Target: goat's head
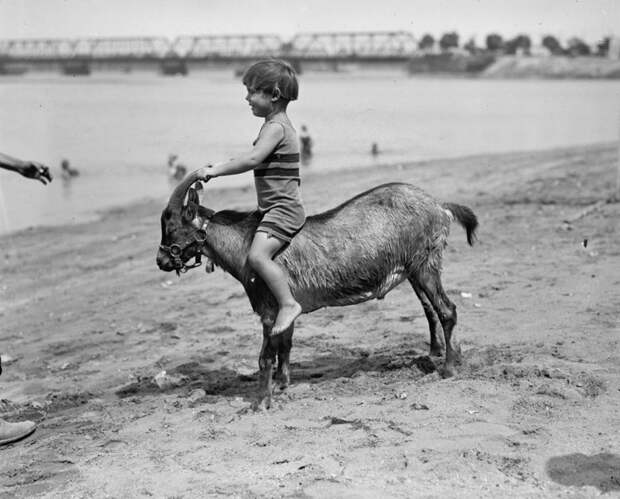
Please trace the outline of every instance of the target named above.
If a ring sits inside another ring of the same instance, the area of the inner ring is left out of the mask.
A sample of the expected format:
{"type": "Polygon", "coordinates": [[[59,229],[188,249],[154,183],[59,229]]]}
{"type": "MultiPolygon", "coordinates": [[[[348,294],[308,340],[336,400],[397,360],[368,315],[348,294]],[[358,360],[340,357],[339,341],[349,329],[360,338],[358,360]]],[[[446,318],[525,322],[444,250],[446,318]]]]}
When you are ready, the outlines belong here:
{"type": "Polygon", "coordinates": [[[204,243],[206,239],[205,224],[208,220],[212,212],[201,207],[196,189],[191,187],[198,179],[194,171],[176,187],[171,196],[168,205],[162,212],[161,221],[162,237],[156,261],[160,269],[164,271],[170,271],[174,270],[178,273],[199,265],[204,243]],[[192,265],[186,265],[191,258],[195,258],[196,263],[192,265]],[[183,203],[187,193],[187,203],[183,203]]]}

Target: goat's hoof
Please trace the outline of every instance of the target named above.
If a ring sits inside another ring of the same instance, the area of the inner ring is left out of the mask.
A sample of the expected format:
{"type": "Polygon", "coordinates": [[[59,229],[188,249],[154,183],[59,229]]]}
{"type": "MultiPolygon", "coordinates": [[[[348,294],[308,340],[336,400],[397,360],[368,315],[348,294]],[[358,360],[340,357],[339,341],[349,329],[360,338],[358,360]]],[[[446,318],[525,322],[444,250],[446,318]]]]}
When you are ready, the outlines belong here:
{"type": "Polygon", "coordinates": [[[254,402],[252,405],[252,410],[255,412],[266,412],[271,406],[271,402],[270,398],[264,398],[254,402]]]}
{"type": "Polygon", "coordinates": [[[443,379],[454,377],[457,373],[454,367],[455,366],[448,365],[444,365],[443,369],[441,371],[441,375],[443,379]]]}
{"type": "Polygon", "coordinates": [[[274,377],[274,379],[276,379],[278,383],[278,388],[281,390],[285,390],[290,384],[290,374],[286,371],[278,371],[274,377]]]}
{"type": "Polygon", "coordinates": [[[430,357],[434,357],[437,358],[442,357],[443,353],[443,351],[440,346],[435,348],[431,348],[429,354],[430,357]]]}

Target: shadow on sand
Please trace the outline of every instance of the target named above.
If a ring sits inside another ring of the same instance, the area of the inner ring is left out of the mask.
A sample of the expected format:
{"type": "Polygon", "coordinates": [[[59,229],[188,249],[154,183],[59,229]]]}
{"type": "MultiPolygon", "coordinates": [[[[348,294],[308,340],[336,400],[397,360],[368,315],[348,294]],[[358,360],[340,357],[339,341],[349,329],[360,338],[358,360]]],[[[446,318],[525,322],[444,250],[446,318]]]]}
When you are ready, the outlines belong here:
{"type": "Polygon", "coordinates": [[[601,453],[589,456],[578,453],[550,458],[546,465],[546,472],[553,481],[566,486],[592,486],[597,488],[603,493],[620,490],[620,456],[612,453],[601,453]]]}
{"type": "MultiPolygon", "coordinates": [[[[437,370],[435,364],[431,358],[411,349],[396,355],[384,352],[371,355],[364,353],[356,357],[345,357],[332,354],[319,356],[307,362],[291,363],[291,373],[292,383],[318,383],[341,378],[349,378],[361,372],[382,372],[408,368],[413,378],[420,378],[437,370]]],[[[243,375],[229,368],[212,369],[210,362],[192,361],[172,368],[166,371],[172,376],[180,377],[185,381],[180,385],[162,389],[149,377],[140,378],[136,381],[117,390],[115,394],[121,398],[179,391],[204,390],[207,395],[224,396],[239,396],[250,399],[256,396],[258,379],[258,371],[248,375],[243,375]]]]}

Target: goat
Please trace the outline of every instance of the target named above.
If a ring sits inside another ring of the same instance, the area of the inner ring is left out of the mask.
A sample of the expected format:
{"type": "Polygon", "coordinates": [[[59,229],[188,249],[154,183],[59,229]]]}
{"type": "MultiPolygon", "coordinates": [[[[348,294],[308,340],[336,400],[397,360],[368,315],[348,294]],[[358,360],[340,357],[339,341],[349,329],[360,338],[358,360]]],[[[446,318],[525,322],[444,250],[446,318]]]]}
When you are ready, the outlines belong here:
{"type": "MultiPolygon", "coordinates": [[[[457,319],[456,308],[444,292],[440,278],[442,255],[448,237],[450,222],[455,218],[465,229],[468,242],[472,246],[478,222],[471,208],[452,203],[440,204],[421,189],[407,183],[390,183],[376,187],[356,196],[337,207],[308,218],[303,228],[274,259],[287,270],[292,294],[302,307],[303,313],[309,313],[323,307],[357,304],[374,298],[380,299],[407,278],[421,302],[429,324],[431,356],[441,356],[442,346],[437,332],[443,331],[445,346],[444,377],[453,376],[460,351],[452,345],[452,333],[457,319]]],[[[162,238],[156,261],[161,270],[183,272],[199,265],[203,255],[209,260],[211,270],[215,264],[239,280],[244,287],[253,309],[260,316],[263,327],[263,342],[259,357],[259,392],[256,407],[268,408],[271,402],[272,388],[272,369],[278,359],[276,375],[283,389],[290,383],[290,354],[294,324],[281,334],[270,335],[278,309],[277,301],[260,277],[253,272],[246,259],[261,215],[256,211],[242,212],[227,210],[217,212],[200,205],[196,191],[192,186],[198,179],[194,171],[177,186],[161,216],[162,238]],[[187,264],[194,257],[195,264],[187,264]]]]}

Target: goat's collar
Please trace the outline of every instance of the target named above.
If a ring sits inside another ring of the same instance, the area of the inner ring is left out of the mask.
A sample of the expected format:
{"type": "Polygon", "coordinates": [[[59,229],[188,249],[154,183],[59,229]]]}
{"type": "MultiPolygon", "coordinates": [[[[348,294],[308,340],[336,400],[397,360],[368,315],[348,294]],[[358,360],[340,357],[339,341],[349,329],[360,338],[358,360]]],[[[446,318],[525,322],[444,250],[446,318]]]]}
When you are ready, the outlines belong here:
{"type": "Polygon", "coordinates": [[[201,226],[195,230],[194,238],[198,243],[201,248],[206,240],[207,232],[207,228],[211,220],[211,217],[205,217],[202,222],[201,226]]]}
{"type": "Polygon", "coordinates": [[[209,209],[208,214],[202,214],[202,218],[197,217],[198,221],[202,219],[202,223],[199,228],[196,224],[196,226],[198,231],[202,231],[206,234],[207,227],[211,221],[215,213],[211,210],[210,211],[209,209]]]}

